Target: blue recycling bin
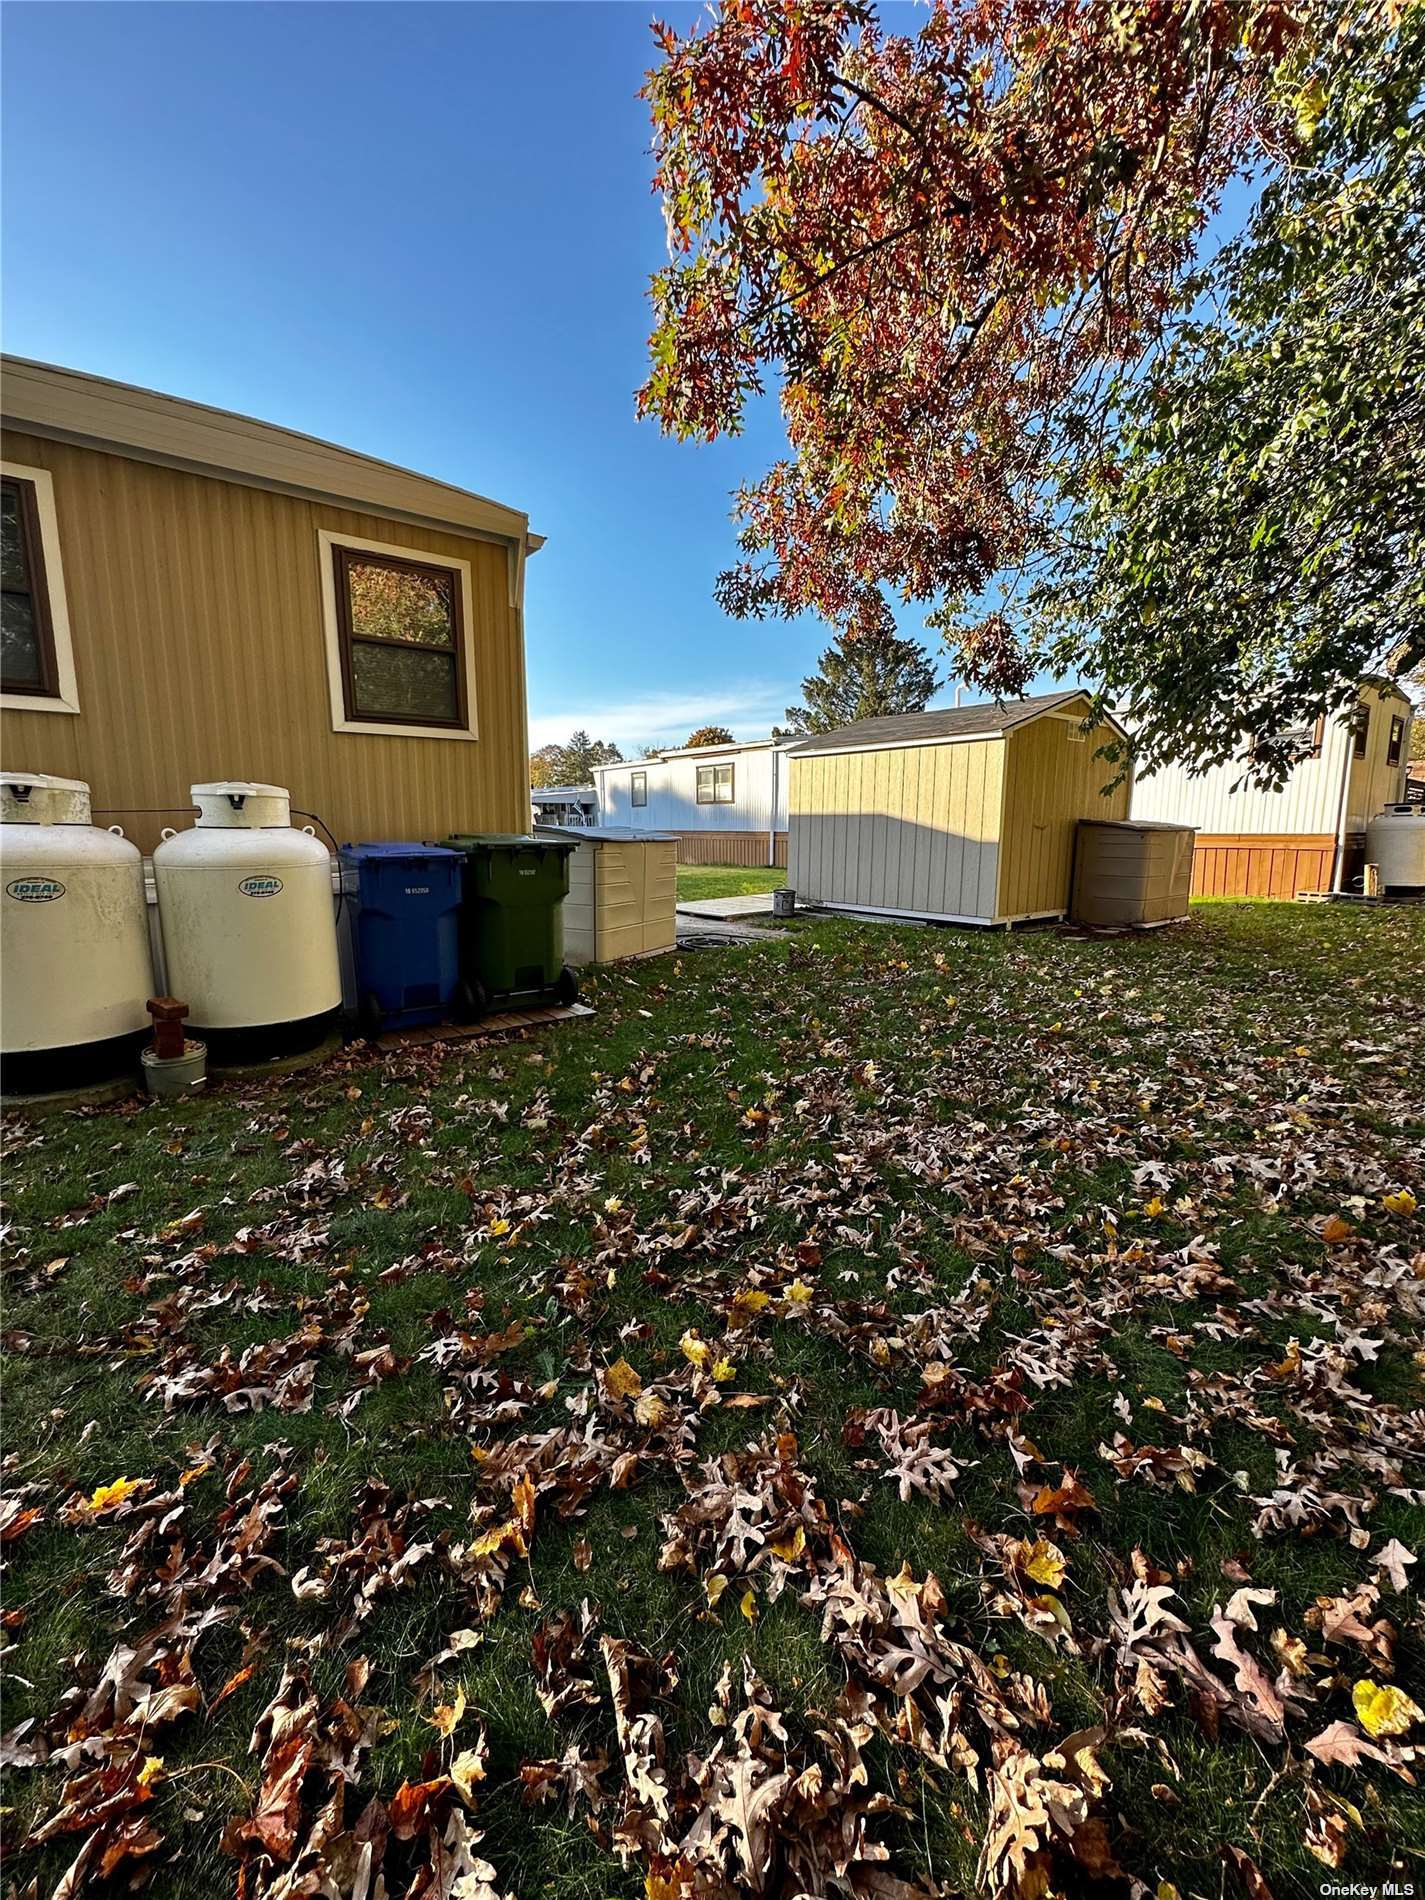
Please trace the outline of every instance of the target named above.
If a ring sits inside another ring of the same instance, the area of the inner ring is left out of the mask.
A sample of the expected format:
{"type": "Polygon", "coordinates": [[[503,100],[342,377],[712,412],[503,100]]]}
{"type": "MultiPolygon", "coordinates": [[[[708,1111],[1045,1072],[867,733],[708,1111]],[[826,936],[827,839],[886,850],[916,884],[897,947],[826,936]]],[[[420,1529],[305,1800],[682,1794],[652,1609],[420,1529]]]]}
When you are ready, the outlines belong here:
{"type": "Polygon", "coordinates": [[[352,916],[351,930],[359,1020],[369,1035],[390,1028],[433,1023],[472,1013],[464,996],[460,963],[460,924],[464,863],[463,853],[442,847],[398,842],[344,844],[340,853],[352,916]]]}

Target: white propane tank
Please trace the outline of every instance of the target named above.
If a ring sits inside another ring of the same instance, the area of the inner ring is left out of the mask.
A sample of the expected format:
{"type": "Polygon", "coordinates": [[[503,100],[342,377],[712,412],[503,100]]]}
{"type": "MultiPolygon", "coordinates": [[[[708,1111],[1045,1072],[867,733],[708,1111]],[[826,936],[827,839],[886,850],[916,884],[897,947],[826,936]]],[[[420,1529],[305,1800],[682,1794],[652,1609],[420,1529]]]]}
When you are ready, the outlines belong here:
{"type": "Polygon", "coordinates": [[[151,1026],[146,1009],[153,983],[141,854],[122,834],[92,825],[90,787],[84,782],[34,773],[0,772],[0,871],[3,983],[0,987],[0,1049],[4,1055],[5,1088],[12,1093],[54,1090],[115,1075],[136,1058],[138,1044],[151,1026]]]}
{"type": "Polygon", "coordinates": [[[1425,888],[1425,806],[1397,804],[1386,807],[1368,823],[1366,861],[1377,865],[1383,890],[1405,892],[1425,888]]]}
{"type": "Polygon", "coordinates": [[[290,799],[286,788],[241,781],[194,784],[189,790],[200,815],[193,829],[167,834],[154,852],[153,861],[170,994],[189,1004],[189,1022],[217,1060],[259,1059],[310,1047],[319,1040],[342,1002],[329,852],[309,828],[297,830],[290,825],[290,799]]]}

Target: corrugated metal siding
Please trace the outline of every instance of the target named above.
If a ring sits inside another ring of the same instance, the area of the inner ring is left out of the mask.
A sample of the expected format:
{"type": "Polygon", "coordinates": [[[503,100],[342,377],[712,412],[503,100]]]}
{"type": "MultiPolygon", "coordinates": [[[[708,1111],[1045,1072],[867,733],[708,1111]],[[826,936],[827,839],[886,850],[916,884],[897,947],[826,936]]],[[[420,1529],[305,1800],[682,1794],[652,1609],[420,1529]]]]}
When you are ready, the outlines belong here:
{"type": "Polygon", "coordinates": [[[997,916],[1011,918],[1064,911],[1069,907],[1075,828],[1080,817],[1126,818],[1130,794],[1126,781],[1105,798],[1102,789],[1116,769],[1095,755],[1103,740],[1093,734],[1076,737],[1077,724],[1068,719],[1045,716],[1007,734],[1005,784],[997,916]]]}
{"type": "Polygon", "coordinates": [[[1337,823],[1346,751],[1353,741],[1341,721],[1328,719],[1320,758],[1299,761],[1282,790],[1272,791],[1250,786],[1232,789],[1247,769],[1245,759],[1194,775],[1184,766],[1173,765],[1134,780],[1131,804],[1132,817],[1188,824],[1210,834],[1273,834],[1333,832],[1337,823]]]}
{"type": "Polygon", "coordinates": [[[598,776],[602,822],[651,830],[726,833],[745,831],[766,833],[776,820],[785,825],[787,764],[784,756],[779,766],[775,812],[771,747],[722,755],[710,751],[704,758],[632,761],[601,771],[598,776]],[[696,777],[698,765],[732,764],[734,799],[731,804],[697,804],[696,777]],[[647,805],[632,807],[630,779],[634,770],[647,773],[647,805]]]}
{"type": "Polygon", "coordinates": [[[794,756],[791,762],[788,881],[808,902],[987,920],[994,914],[1004,746],[996,737],[986,741],[840,754],[794,756]]]}
{"type": "MultiPolygon", "coordinates": [[[[296,805],[320,814],[341,839],[436,837],[451,829],[523,831],[529,822],[522,630],[511,600],[507,552],[498,545],[33,437],[6,434],[5,457],[49,469],[53,474],[82,708],[80,716],[3,711],[4,764],[87,779],[99,808],[184,806],[190,782],[231,777],[273,781],[289,787],[296,805]],[[478,741],[336,733],[331,731],[317,534],[321,529],[461,558],[471,564],[478,741]]],[[[140,847],[151,850],[164,817],[120,819],[140,847]]]]}

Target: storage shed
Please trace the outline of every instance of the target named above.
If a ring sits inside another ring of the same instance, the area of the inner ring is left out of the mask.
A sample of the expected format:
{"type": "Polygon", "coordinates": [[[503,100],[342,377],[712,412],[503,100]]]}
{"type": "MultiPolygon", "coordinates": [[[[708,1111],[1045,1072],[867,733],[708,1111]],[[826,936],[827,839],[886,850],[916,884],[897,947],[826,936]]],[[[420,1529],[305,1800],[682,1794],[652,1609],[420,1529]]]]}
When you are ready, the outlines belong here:
{"type": "Polygon", "coordinates": [[[1187,916],[1191,890],[1195,835],[1192,828],[1158,821],[1087,818],[1079,820],[1075,850],[1072,909],[1074,919],[1094,927],[1149,927],[1182,919],[1187,916]]]}
{"type": "Polygon", "coordinates": [[[624,957],[674,949],[676,942],[676,897],[677,835],[612,826],[574,827],[537,826],[536,836],[558,836],[578,843],[569,865],[569,890],[563,904],[565,959],[574,966],[611,962],[624,957]]]}
{"type": "Polygon", "coordinates": [[[1083,730],[1091,700],[1081,689],[860,722],[804,740],[790,753],[789,882],[802,901],[837,908],[958,923],[998,924],[1063,915],[1069,907],[1075,825],[1083,817],[1124,818],[1130,801],[1127,781],[1103,794],[1115,768],[1095,754],[1106,739],[1127,737],[1115,719],[1093,733],[1083,730]]]}

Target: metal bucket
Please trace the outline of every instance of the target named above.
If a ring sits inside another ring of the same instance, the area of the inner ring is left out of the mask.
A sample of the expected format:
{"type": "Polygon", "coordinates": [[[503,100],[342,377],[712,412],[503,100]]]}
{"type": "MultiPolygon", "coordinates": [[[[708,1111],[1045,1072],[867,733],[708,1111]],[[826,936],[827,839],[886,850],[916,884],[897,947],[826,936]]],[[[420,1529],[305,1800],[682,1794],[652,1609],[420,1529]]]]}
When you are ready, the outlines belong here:
{"type": "Polygon", "coordinates": [[[143,1050],[141,1056],[144,1083],[149,1095],[156,1098],[169,1099],[197,1094],[206,1086],[207,1047],[202,1041],[186,1039],[182,1055],[170,1058],[159,1058],[150,1047],[143,1050]]]}
{"type": "Polygon", "coordinates": [[[795,911],[795,893],[793,889],[785,887],[774,892],[772,910],[774,916],[784,918],[792,916],[795,911]]]}

